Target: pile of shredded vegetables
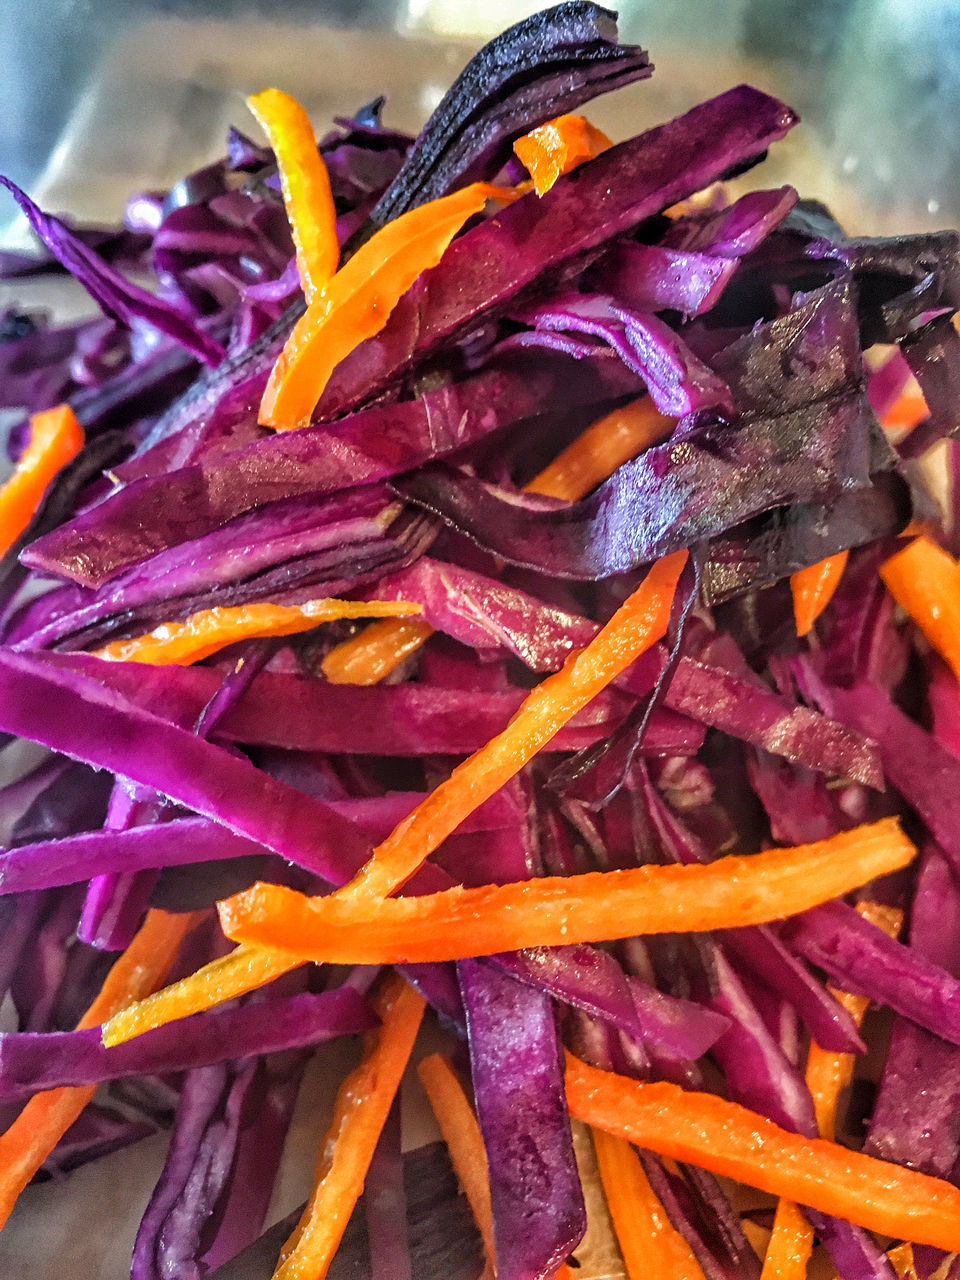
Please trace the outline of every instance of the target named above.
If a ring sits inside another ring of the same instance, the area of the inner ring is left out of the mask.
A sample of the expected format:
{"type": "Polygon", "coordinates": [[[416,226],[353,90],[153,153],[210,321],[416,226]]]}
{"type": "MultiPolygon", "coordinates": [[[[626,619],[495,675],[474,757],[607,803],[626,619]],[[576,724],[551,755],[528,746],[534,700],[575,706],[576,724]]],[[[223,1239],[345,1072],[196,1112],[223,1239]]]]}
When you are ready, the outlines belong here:
{"type": "Polygon", "coordinates": [[[65,329],[11,308],[0,325],[0,405],[21,411],[0,496],[0,727],[9,761],[25,739],[39,745],[0,792],[0,995],[0,1224],[30,1223],[32,1187],[167,1128],[168,1154],[133,1244],[131,1280],[189,1277],[545,1280],[592,1274],[589,1241],[608,1233],[631,1280],[803,1280],[812,1266],[847,1280],[960,1277],[960,542],[955,496],[960,469],[960,235],[854,239],[790,186],[732,198],[722,180],[751,168],[797,121],[785,104],[742,85],[641,136],[612,143],[578,111],[591,96],[651,74],[645,51],[618,43],[607,12],[576,0],[512,27],[471,61],[416,140],[388,128],[376,102],[318,139],[302,107],[276,88],[248,100],[268,146],[231,131],[226,156],[167,193],[133,198],[124,229],[108,236],[50,216],[6,182],[43,244],[43,258],[0,257],[5,276],[64,269],[86,286],[103,315],[65,329]],[[305,1068],[339,1037],[361,1037],[317,1142],[309,1198],[281,1224],[268,1217],[305,1068]],[[400,1084],[409,1104],[433,1109],[441,1140],[413,1153],[401,1145],[400,1084]],[[945,506],[923,487],[932,456],[946,473],[945,506]],[[154,273],[154,291],[130,283],[129,270],[154,273]]]}

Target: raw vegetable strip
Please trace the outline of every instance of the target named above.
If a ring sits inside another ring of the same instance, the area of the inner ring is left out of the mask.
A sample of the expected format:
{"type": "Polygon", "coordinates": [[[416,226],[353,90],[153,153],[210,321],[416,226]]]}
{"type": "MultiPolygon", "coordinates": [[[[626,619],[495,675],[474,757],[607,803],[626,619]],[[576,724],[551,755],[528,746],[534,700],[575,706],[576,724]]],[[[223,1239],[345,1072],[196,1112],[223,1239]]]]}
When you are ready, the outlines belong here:
{"type": "Polygon", "coordinates": [[[318,150],[315,136],[307,114],[296,100],[278,89],[268,89],[247,98],[247,104],[268,136],[276,158],[284,202],[294,241],[301,286],[308,304],[312,302],[337,270],[340,253],[336,224],[336,211],[326,166],[318,150]]]}
{"type": "Polygon", "coordinates": [[[314,1187],[300,1223],[284,1247],[273,1280],[323,1280],[363,1186],[368,1168],[415,1041],[424,1008],[424,999],[397,975],[389,975],[372,1004],[382,1020],[382,1027],[371,1033],[361,1063],[345,1079],[338,1092],[332,1121],[320,1149],[314,1187]]]}
{"type": "Polygon", "coordinates": [[[28,527],[52,480],[83,448],[84,434],[70,406],[63,404],[54,408],[33,414],[30,419],[29,440],[13,472],[0,489],[0,554],[5,553],[28,527]]]}
{"type": "Polygon", "coordinates": [[[956,677],[960,681],[960,568],[950,554],[928,538],[920,536],[884,562],[880,569],[880,575],[889,592],[913,619],[931,645],[946,661],[956,677]]]}
{"type": "Polygon", "coordinates": [[[703,1272],[687,1242],[672,1225],[646,1176],[639,1158],[630,1143],[595,1127],[592,1132],[602,1184],[629,1280],[703,1280],[703,1272]]]}
{"type": "Polygon", "coordinates": [[[828,605],[839,584],[850,553],[845,550],[793,573],[790,579],[797,634],[801,638],[811,631],[816,620],[828,605]]]}
{"type": "Polygon", "coordinates": [[[338,963],[389,963],[457,959],[531,947],[611,940],[649,933],[703,931],[773,921],[842,895],[875,877],[906,866],[917,853],[894,819],[885,819],[814,843],[744,856],[725,856],[707,864],[655,865],[470,888],[459,886],[442,892],[398,899],[355,894],[308,898],[285,887],[261,883],[219,903],[222,929],[235,940],[283,947],[308,959],[338,963]]]}
{"type": "Polygon", "coordinates": [[[641,1082],[594,1068],[567,1054],[566,1090],[572,1116],[669,1158],[684,1161],[892,1237],[954,1251],[960,1250],[960,1190],[948,1183],[856,1152],[821,1138],[810,1139],[783,1129],[761,1115],[711,1094],[687,1091],[673,1084],[641,1082]]]}
{"type": "Polygon", "coordinates": [[[223,647],[245,639],[290,635],[309,630],[324,622],[342,619],[369,617],[404,617],[421,611],[420,604],[401,602],[361,602],[332,599],[319,599],[291,606],[257,602],[235,607],[216,607],[191,614],[184,620],[163,623],[148,634],[112,642],[94,652],[94,656],[115,661],[132,661],[152,665],[188,665],[206,658],[223,647]]]}
{"type": "Polygon", "coordinates": [[[476,808],[498,790],[541,750],[568,720],[591,701],[605,686],[666,633],[676,587],[688,555],[682,550],[657,562],[640,585],[588,645],[568,660],[564,667],[532,690],[506,728],[461,764],[376,848],[362,870],[336,896],[341,897],[385,897],[403,885],[430,854],[476,808]]]}
{"type": "Polygon", "coordinates": [[[609,138],[582,116],[567,114],[555,118],[532,130],[514,143],[514,152],[530,173],[537,195],[541,196],[552,187],[559,177],[607,150],[612,144],[609,138]]]}
{"type": "Polygon", "coordinates": [[[373,685],[384,679],[408,657],[419,650],[434,633],[434,628],[427,622],[420,620],[385,619],[369,625],[360,632],[337,645],[322,659],[321,668],[328,682],[340,684],[373,685]]]}
{"type": "MultiPolygon", "coordinates": [[[[30,1099],[16,1119],[0,1137],[0,1228],[5,1223],[18,1197],[64,1134],[96,1092],[96,1086],[60,1088],[39,1093],[30,1099]]],[[[114,963],[97,996],[78,1023],[78,1029],[96,1026],[125,1005],[148,994],[160,984],[176,957],[183,940],[201,917],[199,913],[170,914],[152,909],[130,945],[114,963]]]]}

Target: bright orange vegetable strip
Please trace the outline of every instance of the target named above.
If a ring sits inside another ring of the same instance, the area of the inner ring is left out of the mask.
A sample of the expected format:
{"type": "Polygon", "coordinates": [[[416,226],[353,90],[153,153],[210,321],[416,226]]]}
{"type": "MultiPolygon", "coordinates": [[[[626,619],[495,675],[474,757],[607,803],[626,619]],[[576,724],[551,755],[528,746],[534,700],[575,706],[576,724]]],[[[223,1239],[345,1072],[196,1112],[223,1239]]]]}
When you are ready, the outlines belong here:
{"type": "Polygon", "coordinates": [[[767,1192],[787,1198],[893,1238],[928,1244],[953,1252],[960,1250],[960,1190],[946,1182],[848,1149],[821,1138],[810,1139],[784,1129],[744,1107],[711,1094],[686,1091],[674,1084],[641,1082],[593,1068],[568,1054],[565,1085],[572,1116],[669,1158],[687,1162],[767,1192]]]}
{"type": "Polygon", "coordinates": [[[506,728],[462,763],[376,847],[366,865],[335,896],[341,899],[356,896],[385,897],[404,883],[422,863],[463,820],[510,779],[578,712],[633,661],[665,634],[677,584],[687,558],[685,550],[658,560],[644,580],[587,646],[569,657],[562,670],[547,677],[530,692],[506,728]]]}
{"type": "Polygon", "coordinates": [[[639,1158],[628,1142],[597,1128],[592,1133],[602,1184],[629,1280],[703,1280],[703,1272],[687,1242],[672,1225],[646,1176],[639,1158]]]}
{"type": "Polygon", "coordinates": [[[360,895],[308,897],[282,886],[259,883],[219,904],[221,927],[234,940],[283,947],[312,960],[337,963],[400,963],[455,959],[529,947],[605,941],[645,934],[700,931],[771,922],[840,896],[873,878],[908,865],[917,851],[893,818],[889,818],[806,845],[719,858],[708,864],[654,865],[469,888],[459,886],[429,895],[378,899],[360,895]]]}
{"type": "Polygon", "coordinates": [[[900,1280],[919,1280],[915,1266],[912,1245],[908,1242],[887,1251],[887,1255],[891,1262],[900,1280]]]}
{"type": "Polygon", "coordinates": [[[496,1263],[493,1233],[493,1222],[487,1158],[480,1129],[469,1101],[449,1060],[441,1054],[433,1054],[422,1060],[416,1068],[448,1149],[455,1172],[463,1189],[481,1235],[489,1264],[495,1271],[496,1263]]]}
{"type": "MultiPolygon", "coordinates": [[[[4,1225],[18,1197],[64,1134],[96,1092],[96,1086],[63,1087],[38,1093],[29,1100],[17,1118],[0,1137],[0,1228],[4,1225]]],[[[203,913],[170,914],[152,909],[128,948],[113,964],[98,995],[78,1023],[78,1029],[96,1026],[124,1005],[147,994],[158,985],[175,959],[184,938],[203,913]]]]}
{"type": "Polygon", "coordinates": [[[793,573],[790,579],[797,635],[803,637],[811,631],[817,619],[827,606],[838,586],[847,563],[849,552],[844,550],[793,573]]]}
{"type": "Polygon", "coordinates": [[[559,177],[610,148],[612,144],[609,138],[581,116],[568,114],[557,117],[532,130],[514,143],[514,151],[530,174],[539,197],[551,188],[559,177]]]}
{"type": "Polygon", "coordinates": [[[312,302],[337,270],[340,254],[336,228],[336,212],[327,169],[318,149],[312,126],[306,112],[296,100],[278,89],[268,89],[247,98],[247,104],[266,133],[276,157],[284,202],[293,237],[301,286],[308,304],[312,302]]]}
{"type": "MultiPolygon", "coordinates": [[[[576,502],[636,454],[670,433],[677,421],[659,413],[648,396],[644,396],[605,415],[594,422],[525,487],[525,491],[576,502]]],[[[385,678],[433,634],[433,628],[424,621],[399,622],[389,620],[373,624],[334,648],[323,661],[322,669],[327,679],[334,683],[374,684],[385,678]]]]}
{"type": "Polygon", "coordinates": [[[804,1280],[813,1248],[814,1230],[798,1205],[789,1199],[782,1198],[778,1201],[773,1227],[764,1258],[760,1280],[804,1280]]]}
{"type": "Polygon", "coordinates": [[[424,1010],[425,1000],[398,975],[389,976],[372,1002],[383,1024],[369,1034],[361,1063],[345,1078],[337,1094],[333,1117],[319,1152],[314,1187],[300,1223],[283,1248],[273,1280],[323,1280],[364,1184],[368,1168],[414,1044],[424,1010]]]}
{"type": "Polygon", "coordinates": [[[907,612],[920,629],[930,644],[948,663],[956,678],[960,681],[960,568],[950,554],[928,538],[920,536],[893,555],[880,567],[880,576],[893,597],[907,612]]]}
{"type": "Polygon", "coordinates": [[[336,620],[369,617],[404,617],[422,611],[419,604],[400,601],[386,602],[380,601],[362,602],[333,599],[319,599],[292,606],[256,602],[236,607],[217,607],[196,612],[183,620],[164,623],[148,634],[111,642],[95,652],[95,656],[114,661],[131,661],[151,665],[188,665],[209,656],[223,647],[248,638],[290,635],[309,630],[324,622],[336,620]]]}
{"type": "Polygon", "coordinates": [[[31,415],[29,441],[11,475],[0,489],[0,554],[5,553],[26,529],[37,510],[51,481],[83,448],[84,434],[69,406],[63,405],[31,415]]]}
{"type": "Polygon", "coordinates": [[[513,199],[515,192],[477,182],[449,195],[416,207],[385,225],[356,252],[320,291],[298,322],[273,368],[260,407],[260,422],[281,430],[306,426],[334,368],[362,341],[381,332],[396,304],[423,271],[436,265],[453,238],[470,216],[481,211],[488,198],[513,199]]]}
{"type": "Polygon", "coordinates": [[[928,416],[929,410],[923,395],[909,389],[904,391],[882,417],[882,425],[888,430],[904,430],[908,432],[928,416]]]}

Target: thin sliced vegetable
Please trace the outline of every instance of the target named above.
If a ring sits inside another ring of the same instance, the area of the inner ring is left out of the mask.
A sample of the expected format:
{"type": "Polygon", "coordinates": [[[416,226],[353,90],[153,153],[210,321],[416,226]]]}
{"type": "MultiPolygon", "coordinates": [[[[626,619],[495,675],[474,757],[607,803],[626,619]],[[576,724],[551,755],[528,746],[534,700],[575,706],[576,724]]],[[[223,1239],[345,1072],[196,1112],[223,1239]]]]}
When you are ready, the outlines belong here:
{"type": "Polygon", "coordinates": [[[146,635],[115,641],[94,652],[94,656],[113,661],[130,661],[153,665],[188,665],[206,658],[220,649],[243,640],[263,637],[291,635],[310,630],[323,622],[366,617],[405,617],[420,611],[421,605],[404,602],[360,602],[332,599],[317,599],[290,606],[259,602],[233,607],[216,607],[194,613],[183,620],[164,623],[146,635]]]}
{"type": "Polygon", "coordinates": [[[711,1094],[689,1091],[668,1083],[645,1083],[595,1068],[567,1054],[566,1090],[572,1116],[669,1158],[687,1162],[892,1237],[954,1251],[960,1250],[960,1190],[946,1182],[867,1156],[820,1138],[807,1138],[788,1131],[752,1111],[711,1094]]]}
{"type": "Polygon", "coordinates": [[[314,300],[336,271],[339,261],[340,251],[336,227],[336,211],[326,166],[320,154],[309,118],[299,102],[280,90],[268,89],[247,98],[247,104],[266,133],[276,158],[284,201],[296,249],[297,265],[303,292],[308,304],[314,300]]]}
{"type": "Polygon", "coordinates": [[[323,1280],[362,1189],[368,1168],[413,1047],[425,1006],[424,999],[399,976],[388,977],[372,1003],[383,1024],[378,1030],[370,1033],[361,1063],[345,1079],[338,1092],[332,1121],[320,1148],[313,1190],[298,1226],[282,1250],[273,1280],[323,1280]]]}
{"type": "Polygon", "coordinates": [[[778,1202],[775,1214],[773,1227],[764,1257],[761,1280],[805,1280],[814,1242],[814,1230],[800,1207],[791,1200],[782,1197],[778,1202]]]}
{"type": "Polygon", "coordinates": [[[409,656],[418,651],[434,632],[434,628],[427,622],[419,620],[384,619],[373,623],[333,648],[322,660],[321,668],[328,681],[339,684],[374,685],[387,677],[409,656]]]}
{"type": "Polygon", "coordinates": [[[29,525],[53,479],[83,448],[84,434],[70,406],[63,404],[31,415],[29,440],[12,474],[0,488],[0,555],[9,550],[29,525]]]}
{"type": "Polygon", "coordinates": [[[645,934],[700,931],[764,923],[791,915],[846,893],[873,878],[908,865],[917,851],[893,819],[885,819],[817,842],[745,856],[725,856],[709,864],[657,865],[472,888],[459,886],[437,893],[399,899],[372,899],[367,895],[308,897],[281,886],[261,883],[220,903],[221,927],[234,940],[285,948],[308,959],[338,963],[385,963],[457,959],[531,947],[611,940],[645,934]]]}
{"type": "Polygon", "coordinates": [[[797,634],[801,638],[811,631],[817,619],[828,605],[839,584],[849,555],[849,551],[842,551],[792,574],[790,579],[797,634]]]}
{"type": "MultiPolygon", "coordinates": [[[[43,1092],[30,1099],[16,1119],[0,1137],[0,1228],[5,1223],[17,1198],[61,1138],[96,1092],[96,1086],[61,1087],[43,1092]]],[[[149,913],[131,944],[113,965],[97,996],[78,1023],[78,1029],[96,1026],[129,1003],[147,995],[162,982],[184,939],[198,921],[198,915],[189,913],[174,915],[154,910],[149,913]]]]}
{"type": "Polygon", "coordinates": [[[582,116],[567,114],[555,118],[532,130],[514,143],[514,152],[530,173],[537,195],[541,196],[550,189],[558,178],[608,149],[612,144],[609,138],[582,116]]]}
{"type": "Polygon", "coordinates": [[[592,1135],[604,1192],[629,1280],[703,1280],[703,1271],[687,1242],[672,1225],[645,1174],[639,1158],[628,1141],[594,1127],[592,1135]]]}
{"type": "Polygon", "coordinates": [[[960,681],[960,568],[950,554],[928,538],[920,536],[884,562],[880,569],[880,576],[892,596],[911,617],[934,649],[945,659],[956,677],[960,681]]]}

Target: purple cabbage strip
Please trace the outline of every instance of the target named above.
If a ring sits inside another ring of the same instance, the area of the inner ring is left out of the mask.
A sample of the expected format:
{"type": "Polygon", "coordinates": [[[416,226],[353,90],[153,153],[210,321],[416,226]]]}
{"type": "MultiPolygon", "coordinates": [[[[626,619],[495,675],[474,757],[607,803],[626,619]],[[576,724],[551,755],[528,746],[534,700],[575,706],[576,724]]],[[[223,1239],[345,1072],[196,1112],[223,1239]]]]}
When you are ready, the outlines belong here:
{"type": "Polygon", "coordinates": [[[778,189],[749,192],[731,204],[713,213],[675,219],[665,233],[662,243],[677,249],[737,259],[757,248],[771,231],[775,229],[791,211],[797,201],[797,193],[791,186],[785,186],[778,189]]]}
{"type": "Polygon", "coordinates": [[[592,281],[601,293],[614,296],[621,304],[643,311],[677,310],[689,318],[708,310],[716,303],[737,267],[736,260],[716,255],[673,249],[662,244],[650,245],[628,241],[617,245],[593,268],[592,281]]]}
{"type": "Polygon", "coordinates": [[[837,1219],[804,1207],[803,1212],[814,1228],[821,1243],[829,1254],[842,1280],[895,1280],[897,1274],[889,1258],[868,1232],[844,1220],[837,1219]]]}
{"type": "Polygon", "coordinates": [[[406,1231],[407,1205],[404,1184],[399,1100],[395,1098],[369,1166],[364,1183],[363,1203],[367,1233],[372,1280],[413,1280],[409,1244],[406,1231]]]}
{"type": "Polygon", "coordinates": [[[488,1159],[498,1274],[510,1280],[546,1280],[577,1246],[586,1228],[585,1210],[572,1142],[551,998],[478,961],[464,960],[457,965],[466,1012],[475,1103],[488,1159]]]}
{"type": "Polygon", "coordinates": [[[902,341],[900,349],[923,394],[930,412],[927,425],[938,435],[955,438],[960,434],[960,411],[957,406],[960,399],[960,336],[954,326],[952,314],[945,314],[934,318],[910,334],[902,341]]]}
{"type": "Polygon", "coordinates": [[[204,1012],[190,1018],[152,1030],[124,1044],[106,1047],[101,1043],[99,1027],[76,1031],[39,1033],[15,1032],[0,1034],[0,1100],[24,1098],[40,1090],[66,1086],[96,1084],[130,1075],[155,1075],[198,1068],[222,1062],[323,1043],[338,1036],[365,1031],[377,1024],[365,1000],[349,987],[316,995],[305,993],[204,1012]]]}

